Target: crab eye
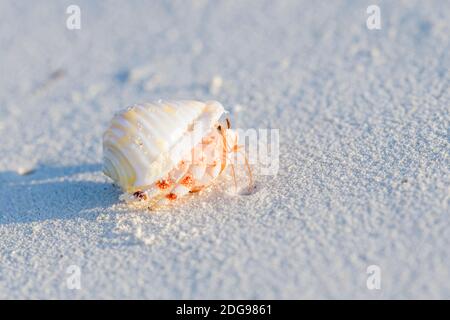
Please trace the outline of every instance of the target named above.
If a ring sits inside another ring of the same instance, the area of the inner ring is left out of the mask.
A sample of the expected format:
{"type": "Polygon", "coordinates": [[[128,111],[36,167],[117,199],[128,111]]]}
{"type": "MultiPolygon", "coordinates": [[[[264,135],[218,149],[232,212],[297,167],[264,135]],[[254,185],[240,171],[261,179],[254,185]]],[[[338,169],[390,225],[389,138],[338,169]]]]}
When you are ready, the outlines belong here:
{"type": "Polygon", "coordinates": [[[230,129],[231,127],[231,123],[229,119],[230,118],[226,118],[227,128],[230,129]]]}

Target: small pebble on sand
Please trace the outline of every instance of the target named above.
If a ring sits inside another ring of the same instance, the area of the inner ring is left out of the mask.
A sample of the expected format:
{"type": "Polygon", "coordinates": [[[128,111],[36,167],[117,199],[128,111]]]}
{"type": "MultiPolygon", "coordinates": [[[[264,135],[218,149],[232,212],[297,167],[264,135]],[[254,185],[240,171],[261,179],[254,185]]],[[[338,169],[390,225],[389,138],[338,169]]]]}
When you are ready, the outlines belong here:
{"type": "Polygon", "coordinates": [[[31,174],[35,171],[35,167],[32,165],[28,165],[30,166],[22,166],[18,167],[16,171],[18,174],[23,176],[31,174]]]}

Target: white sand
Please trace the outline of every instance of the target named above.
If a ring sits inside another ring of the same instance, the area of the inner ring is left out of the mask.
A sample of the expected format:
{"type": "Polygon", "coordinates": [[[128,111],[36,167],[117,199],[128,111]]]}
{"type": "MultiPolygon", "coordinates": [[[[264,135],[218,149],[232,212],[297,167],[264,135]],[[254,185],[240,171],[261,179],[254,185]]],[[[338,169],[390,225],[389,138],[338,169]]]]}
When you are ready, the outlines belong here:
{"type": "Polygon", "coordinates": [[[449,165],[450,1],[379,1],[382,11],[382,31],[369,31],[366,27],[366,1],[173,1],[46,1],[32,2],[0,1],[0,298],[450,298],[449,165]],[[280,128],[280,169],[277,177],[258,177],[259,192],[249,196],[232,196],[219,190],[192,199],[169,212],[148,213],[123,209],[118,203],[119,192],[101,172],[101,135],[113,112],[127,105],[161,98],[218,99],[231,110],[242,110],[232,115],[240,128],[280,128]],[[82,30],[70,31],[65,28],[66,6],[75,2],[81,6],[82,30]],[[366,268],[375,263],[382,271],[381,291],[366,289],[366,268]],[[81,290],[68,290],[66,269],[72,264],[81,267],[81,290]],[[210,86],[215,76],[221,79],[220,85],[210,86]]]}

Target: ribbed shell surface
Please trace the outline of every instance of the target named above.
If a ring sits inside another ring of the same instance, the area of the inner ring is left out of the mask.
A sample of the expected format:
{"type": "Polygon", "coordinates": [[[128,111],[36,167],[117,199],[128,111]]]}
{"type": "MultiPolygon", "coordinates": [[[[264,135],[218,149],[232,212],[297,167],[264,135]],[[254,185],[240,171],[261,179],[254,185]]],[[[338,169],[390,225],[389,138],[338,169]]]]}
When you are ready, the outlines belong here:
{"type": "Polygon", "coordinates": [[[222,105],[215,101],[204,102],[194,101],[159,101],[155,102],[135,105],[115,115],[103,136],[104,173],[115,181],[124,191],[131,192],[145,187],[153,183],[172,169],[215,125],[224,111],[222,105]]]}

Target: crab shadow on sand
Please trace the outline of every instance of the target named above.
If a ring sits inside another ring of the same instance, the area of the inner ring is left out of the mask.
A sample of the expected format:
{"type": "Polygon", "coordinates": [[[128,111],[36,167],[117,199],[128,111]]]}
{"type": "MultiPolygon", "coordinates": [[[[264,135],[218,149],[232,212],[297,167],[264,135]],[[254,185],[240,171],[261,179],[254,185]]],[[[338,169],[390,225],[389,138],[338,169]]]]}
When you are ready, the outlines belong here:
{"type": "Polygon", "coordinates": [[[73,166],[40,166],[31,174],[22,176],[12,171],[0,172],[0,225],[33,222],[48,220],[75,219],[80,218],[94,220],[97,215],[92,209],[110,207],[117,199],[119,191],[110,183],[75,179],[71,176],[83,173],[101,174],[101,164],[84,164],[73,166]]]}

